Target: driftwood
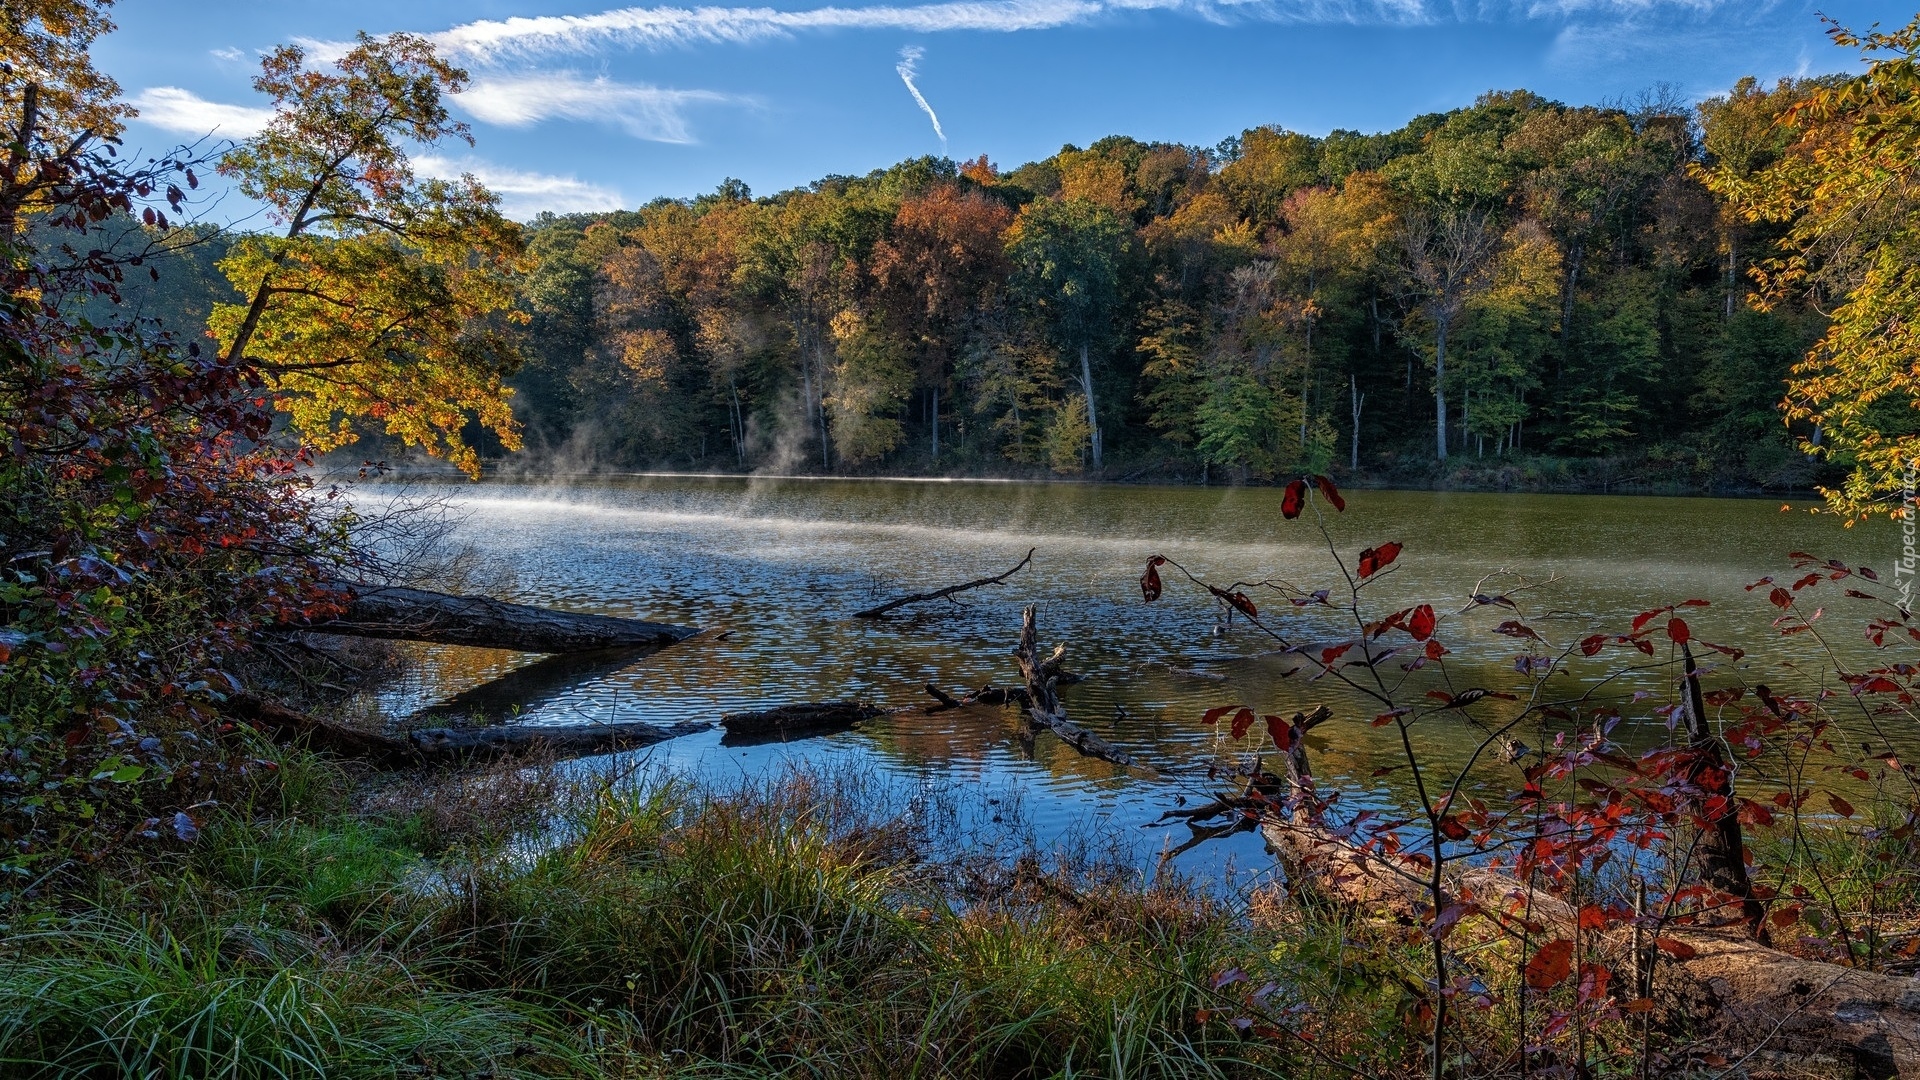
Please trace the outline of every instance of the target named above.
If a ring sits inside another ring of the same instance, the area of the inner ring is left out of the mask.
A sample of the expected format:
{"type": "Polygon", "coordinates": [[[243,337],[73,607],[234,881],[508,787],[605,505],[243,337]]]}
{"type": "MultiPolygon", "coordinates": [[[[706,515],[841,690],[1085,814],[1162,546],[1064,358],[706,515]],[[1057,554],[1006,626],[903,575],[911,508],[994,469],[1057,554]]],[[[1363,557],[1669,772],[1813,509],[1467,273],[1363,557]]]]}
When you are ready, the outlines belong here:
{"type": "Polygon", "coordinates": [[[694,629],[594,614],[566,612],[480,597],[452,595],[411,588],[347,583],[335,586],[349,598],[339,618],[285,627],[324,633],[547,653],[572,653],[622,648],[661,648],[695,635],[694,629]]]}
{"type": "MultiPolygon", "coordinates": [[[[1920,1080],[1920,978],[1893,976],[1799,958],[1763,945],[1742,932],[1669,924],[1658,931],[1678,955],[1661,960],[1665,979],[1644,978],[1643,986],[1661,988],[1687,1003],[1694,1018],[1711,1025],[1728,1046],[1804,1063],[1836,1060],[1869,1077],[1920,1080]]],[[[1267,814],[1260,828],[1295,888],[1310,890],[1340,905],[1413,923],[1422,923],[1433,911],[1426,869],[1407,857],[1364,850],[1340,832],[1324,826],[1302,736],[1318,721],[1297,715],[1287,765],[1291,809],[1285,817],[1267,814]]],[[[1470,897],[1483,912],[1513,929],[1510,912],[1524,910],[1526,920],[1572,938],[1578,915],[1566,904],[1496,871],[1456,864],[1444,881],[1446,899],[1470,897]]],[[[1659,954],[1618,933],[1601,944],[1627,957],[1627,970],[1643,970],[1659,954]]]]}
{"type": "Polygon", "coordinates": [[[929,592],[913,594],[855,613],[854,617],[862,619],[877,619],[889,612],[904,606],[937,599],[948,599],[957,594],[977,588],[1003,583],[1009,578],[1030,564],[1035,549],[1030,549],[1024,558],[1011,569],[997,576],[983,578],[929,592]]]}
{"type": "Polygon", "coordinates": [[[963,692],[963,696],[956,698],[932,683],[926,683],[924,689],[940,703],[925,709],[928,713],[974,705],[985,705],[994,706],[1017,705],[1022,708],[1029,707],[1031,699],[1026,690],[1018,687],[996,687],[989,684],[976,690],[963,692]]]}
{"type": "Polygon", "coordinates": [[[1028,698],[1024,714],[1029,727],[1050,729],[1065,742],[1081,753],[1127,767],[1134,767],[1137,763],[1132,755],[1069,721],[1057,695],[1060,663],[1064,656],[1065,646],[1060,644],[1049,657],[1041,658],[1038,652],[1035,607],[1029,604],[1023,611],[1022,635],[1014,654],[1021,669],[1028,698]]]}
{"type": "Polygon", "coordinates": [[[642,747],[711,728],[709,723],[682,723],[664,727],[642,722],[555,726],[516,724],[477,728],[422,728],[394,736],[366,732],[320,719],[252,694],[231,694],[223,707],[234,718],[258,725],[282,741],[301,741],[314,749],[329,751],[389,768],[482,759],[535,751],[549,752],[564,757],[579,757],[642,747]]]}
{"type": "Polygon", "coordinates": [[[798,735],[816,735],[849,728],[865,720],[884,714],[889,711],[866,702],[848,700],[778,706],[768,710],[730,713],[722,716],[720,723],[726,729],[728,746],[748,741],[778,740],[798,735]]]}

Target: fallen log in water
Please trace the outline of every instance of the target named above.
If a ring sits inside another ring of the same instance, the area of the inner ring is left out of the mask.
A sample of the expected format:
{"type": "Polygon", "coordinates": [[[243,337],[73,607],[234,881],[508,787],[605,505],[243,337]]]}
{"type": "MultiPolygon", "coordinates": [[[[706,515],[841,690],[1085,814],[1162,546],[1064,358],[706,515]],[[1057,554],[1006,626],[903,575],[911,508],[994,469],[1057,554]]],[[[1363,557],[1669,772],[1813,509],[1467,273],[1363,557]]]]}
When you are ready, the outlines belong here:
{"type": "MultiPolygon", "coordinates": [[[[1920,1080],[1920,978],[1894,976],[1799,958],[1764,945],[1741,932],[1668,924],[1659,929],[1659,939],[1671,944],[1659,950],[1642,947],[1619,931],[1599,943],[1625,960],[1623,971],[1659,960],[1666,978],[1645,980],[1683,1002],[1691,1020],[1708,1025],[1727,1046],[1791,1060],[1793,1069],[1836,1060],[1868,1077],[1920,1080]]],[[[1290,812],[1284,817],[1269,812],[1261,823],[1262,834],[1285,868],[1290,887],[1311,891],[1345,907],[1418,925],[1433,911],[1428,869],[1412,859],[1363,849],[1346,836],[1323,825],[1303,735],[1326,717],[1324,710],[1312,717],[1295,716],[1287,762],[1290,812]]],[[[1443,902],[1470,897],[1480,911],[1511,931],[1521,922],[1510,913],[1525,910],[1525,920],[1574,940],[1579,916],[1569,905],[1496,871],[1456,864],[1445,873],[1443,902]]]]}
{"type": "Polygon", "coordinates": [[[949,599],[956,594],[978,588],[1002,583],[1029,564],[1036,549],[1030,549],[1025,557],[1011,569],[999,575],[975,580],[928,592],[913,594],[855,613],[854,617],[862,619],[876,619],[895,609],[916,603],[945,598],[949,599]]]}
{"type": "Polygon", "coordinates": [[[846,700],[820,703],[785,705],[765,710],[723,714],[720,723],[727,733],[725,740],[729,746],[747,742],[780,740],[795,736],[824,734],[849,728],[865,720],[885,714],[887,710],[866,702],[846,700]]]}
{"type": "Polygon", "coordinates": [[[547,653],[568,653],[615,649],[660,648],[694,636],[694,629],[602,615],[560,611],[480,597],[452,595],[411,588],[348,583],[335,586],[348,596],[344,612],[334,620],[284,627],[333,634],[547,653]]]}
{"type": "Polygon", "coordinates": [[[312,748],[366,761],[387,768],[469,761],[537,751],[563,757],[579,757],[637,748],[711,728],[711,724],[688,722],[664,727],[642,722],[554,726],[515,724],[476,728],[422,728],[396,736],[367,732],[314,717],[256,695],[242,693],[229,696],[223,708],[233,718],[258,725],[282,741],[303,743],[312,748]]]}
{"type": "Polygon", "coordinates": [[[1046,727],[1080,753],[1132,768],[1138,764],[1131,754],[1069,721],[1056,693],[1060,682],[1060,663],[1064,657],[1065,645],[1059,645],[1049,657],[1043,659],[1038,654],[1035,606],[1027,605],[1023,612],[1022,635],[1014,654],[1023,674],[1028,700],[1024,714],[1032,728],[1046,727]]]}

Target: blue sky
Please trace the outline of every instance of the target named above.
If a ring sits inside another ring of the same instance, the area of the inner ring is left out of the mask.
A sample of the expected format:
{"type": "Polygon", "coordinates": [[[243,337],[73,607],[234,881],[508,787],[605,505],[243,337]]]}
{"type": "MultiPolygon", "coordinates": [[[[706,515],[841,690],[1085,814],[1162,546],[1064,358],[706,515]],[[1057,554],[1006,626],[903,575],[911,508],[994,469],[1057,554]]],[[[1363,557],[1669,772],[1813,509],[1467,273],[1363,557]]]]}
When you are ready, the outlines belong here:
{"type": "Polygon", "coordinates": [[[782,0],[764,7],[602,6],[607,0],[128,0],[117,9],[118,30],[95,46],[96,63],[117,78],[145,116],[130,126],[128,144],[153,150],[213,128],[237,138],[256,122],[260,102],[248,85],[262,49],[295,40],[323,55],[359,30],[427,33],[475,77],[454,110],[472,122],[477,143],[428,158],[428,170],[470,169],[503,194],[509,213],[602,209],[706,192],[731,175],[764,195],[832,173],[858,174],[921,154],[986,155],[1006,167],[1113,134],[1208,145],[1250,126],[1273,123],[1317,135],[1336,128],[1393,129],[1415,114],[1467,105],[1484,90],[1524,87],[1565,102],[1598,102],[1669,82],[1691,99],[1719,92],[1745,73],[1769,79],[1852,68],[1852,58],[1824,39],[1818,11],[1855,26],[1903,24],[1915,16],[1916,0],[1213,0],[901,0],[879,5],[782,0]]]}

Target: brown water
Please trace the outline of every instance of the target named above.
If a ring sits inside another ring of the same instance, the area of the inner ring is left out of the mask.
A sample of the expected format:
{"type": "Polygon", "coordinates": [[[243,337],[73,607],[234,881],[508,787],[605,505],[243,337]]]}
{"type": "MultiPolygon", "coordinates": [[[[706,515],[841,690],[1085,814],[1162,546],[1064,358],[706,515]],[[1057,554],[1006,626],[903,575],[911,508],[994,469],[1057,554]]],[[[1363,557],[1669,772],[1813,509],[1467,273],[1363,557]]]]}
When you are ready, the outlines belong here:
{"type": "MultiPolygon", "coordinates": [[[[952,688],[1018,682],[1011,656],[1023,604],[1038,603],[1042,643],[1067,642],[1070,667],[1088,677],[1062,694],[1072,719],[1164,769],[1164,775],[1129,774],[1042,737],[1028,756],[1011,716],[998,710],[901,713],[841,734],[786,744],[726,748],[717,733],[676,740],[648,751],[652,763],[712,775],[764,773],[794,759],[875,769],[907,783],[956,785],[1025,809],[1020,824],[1039,842],[1089,825],[1157,849],[1166,834],[1138,830],[1178,798],[1206,791],[1204,768],[1258,749],[1199,722],[1208,707],[1243,702],[1268,713],[1332,705],[1337,719],[1316,740],[1316,771],[1375,803],[1401,802],[1403,774],[1372,777],[1401,754],[1394,728],[1369,725],[1378,708],[1332,678],[1288,677],[1274,642],[1240,620],[1222,628],[1216,602],[1166,567],[1166,598],[1147,605],[1136,583],[1148,557],[1160,553],[1219,583],[1283,578],[1307,589],[1344,587],[1327,542],[1349,559],[1361,548],[1395,539],[1407,545],[1393,571],[1364,591],[1371,617],[1421,601],[1457,613],[1473,592],[1504,593],[1518,583],[1503,570],[1549,585],[1511,594],[1535,629],[1557,645],[1624,627],[1637,611],[1697,596],[1713,606],[1686,613],[1697,636],[1750,650],[1741,673],[1751,681],[1792,682],[1782,663],[1818,664],[1811,635],[1782,642],[1768,624],[1776,612],[1745,586],[1765,574],[1789,577],[1786,554],[1797,549],[1889,570],[1901,538],[1883,523],[1847,530],[1774,501],[1354,491],[1346,513],[1283,521],[1278,489],[641,477],[555,486],[491,483],[436,491],[465,515],[455,537],[512,570],[508,599],[731,631],[632,662],[554,660],[473,650],[423,649],[418,671],[380,696],[395,718],[426,711],[524,723],[714,719],[723,711],[859,696],[887,705],[925,705],[924,681],[952,688]],[[1033,564],[1006,584],[864,622],[850,615],[882,599],[1003,572],[1033,547],[1033,564]]],[[[1512,686],[1523,641],[1490,632],[1515,612],[1483,606],[1446,620],[1447,672],[1415,672],[1409,699],[1431,687],[1512,686]]],[[[1351,636],[1351,614],[1291,607],[1267,590],[1251,590],[1269,626],[1299,641],[1351,636]]],[[[1415,725],[1415,750],[1437,766],[1462,764],[1485,733],[1461,713],[1444,713],[1415,725]]],[[[1664,729],[1652,712],[1671,692],[1664,674],[1617,676],[1605,687],[1649,739],[1664,729]]],[[[1613,649],[1549,679],[1550,696],[1573,697],[1640,654],[1613,649]]],[[[1829,585],[1836,647],[1859,655],[1861,620],[1829,585]]],[[[1258,844],[1244,837],[1185,858],[1198,870],[1230,854],[1258,863],[1258,844]]],[[[1496,793],[1513,780],[1488,765],[1475,782],[1496,793]]],[[[1503,705],[1474,710],[1490,722],[1503,705]]]]}

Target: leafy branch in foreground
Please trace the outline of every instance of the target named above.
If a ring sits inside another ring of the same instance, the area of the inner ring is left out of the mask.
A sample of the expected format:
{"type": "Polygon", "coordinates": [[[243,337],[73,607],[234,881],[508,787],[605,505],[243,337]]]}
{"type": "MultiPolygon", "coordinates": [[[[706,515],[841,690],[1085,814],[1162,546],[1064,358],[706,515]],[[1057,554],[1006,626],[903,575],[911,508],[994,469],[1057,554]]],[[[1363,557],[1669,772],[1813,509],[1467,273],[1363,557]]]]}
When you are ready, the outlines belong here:
{"type": "MultiPolygon", "coordinates": [[[[1658,964],[1682,965],[1731,932],[1758,948],[1750,962],[1806,963],[1836,973],[1898,965],[1920,949],[1920,933],[1890,946],[1885,903],[1917,891],[1911,861],[1894,854],[1863,870],[1889,895],[1873,901],[1821,865],[1836,845],[1895,850],[1911,841],[1920,809],[1920,779],[1897,751],[1916,726],[1917,666],[1899,661],[1856,671],[1821,636],[1822,610],[1804,610],[1802,591],[1844,581],[1848,597],[1877,605],[1866,636],[1876,648],[1920,639],[1920,625],[1871,571],[1794,553],[1795,581],[1754,583],[1779,610],[1778,635],[1818,642],[1841,694],[1799,675],[1791,692],[1753,681],[1744,650],[1698,637],[1687,615],[1709,602],[1692,598],[1638,613],[1626,627],[1565,636],[1528,619],[1524,579],[1492,596],[1484,578],[1456,611],[1426,603],[1370,614],[1365,590],[1393,568],[1404,549],[1398,541],[1369,547],[1349,564],[1321,522],[1340,586],[1316,589],[1275,581],[1215,585],[1162,556],[1152,557],[1140,585],[1149,603],[1163,594],[1160,568],[1170,566],[1277,645],[1294,673],[1339,684],[1398,745],[1398,760],[1372,775],[1405,777],[1411,812],[1372,805],[1343,815],[1343,791],[1306,773],[1306,739],[1335,739],[1328,709],[1287,719],[1241,703],[1210,708],[1200,719],[1240,740],[1259,726],[1287,762],[1287,778],[1271,777],[1257,758],[1245,787],[1185,813],[1199,840],[1258,824],[1284,853],[1293,895],[1335,900],[1367,926],[1383,905],[1418,926],[1414,939],[1374,922],[1384,939],[1421,947],[1401,957],[1403,1008],[1426,1038],[1421,1068],[1434,1078],[1561,1067],[1579,1076],[1614,1066],[1648,1073],[1713,1062],[1715,1051],[1673,1042],[1703,1025],[1732,1046],[1731,1019],[1690,1017],[1659,990],[1658,964]],[[1420,750],[1415,734],[1437,725],[1468,728],[1474,739],[1464,762],[1442,766],[1420,750]],[[1521,645],[1509,668],[1460,661],[1455,650],[1475,629],[1521,645]],[[1286,619],[1262,613],[1248,592],[1261,588],[1284,597],[1286,619]],[[1627,688],[1651,678],[1666,684],[1665,695],[1627,688]],[[1856,798],[1875,806],[1871,821],[1856,820],[1856,798]],[[1608,663],[1606,653],[1621,648],[1634,660],[1608,663]],[[1665,700],[1645,712],[1634,707],[1652,695],[1665,700]],[[1202,824],[1225,813],[1227,827],[1202,824]]],[[[1329,1041],[1340,1038],[1292,993],[1243,1002],[1240,1014],[1293,1036],[1329,1041]]],[[[1282,498],[1283,517],[1345,502],[1324,478],[1302,478],[1282,498]]],[[[1847,1052],[1873,1057],[1873,1023],[1902,1023],[1888,1015],[1863,1027],[1847,1052]]]]}

